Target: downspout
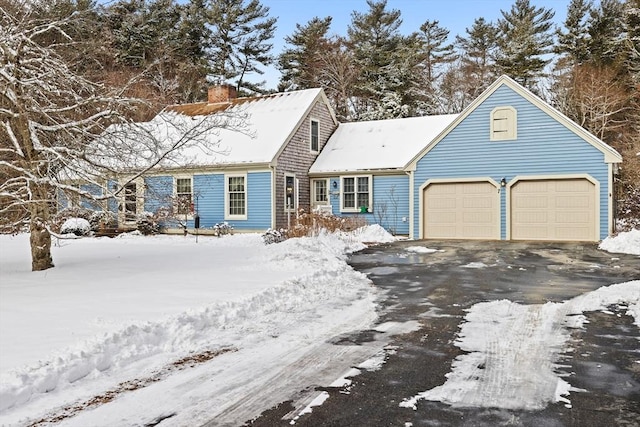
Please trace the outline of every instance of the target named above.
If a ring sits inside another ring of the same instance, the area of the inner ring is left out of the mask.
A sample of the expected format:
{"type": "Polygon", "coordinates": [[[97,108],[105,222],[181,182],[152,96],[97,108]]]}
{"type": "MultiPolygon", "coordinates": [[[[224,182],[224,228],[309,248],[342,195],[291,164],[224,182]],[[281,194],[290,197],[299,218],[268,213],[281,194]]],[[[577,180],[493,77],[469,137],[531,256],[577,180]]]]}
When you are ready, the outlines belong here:
{"type": "Polygon", "coordinates": [[[411,171],[406,172],[409,176],[409,219],[408,217],[409,223],[409,239],[413,240],[415,239],[414,230],[414,170],[409,170],[411,171]]]}
{"type": "Polygon", "coordinates": [[[277,166],[273,162],[269,164],[269,168],[271,171],[271,227],[269,228],[276,230],[276,206],[277,202],[276,195],[276,182],[275,184],[276,178],[277,166]]]}

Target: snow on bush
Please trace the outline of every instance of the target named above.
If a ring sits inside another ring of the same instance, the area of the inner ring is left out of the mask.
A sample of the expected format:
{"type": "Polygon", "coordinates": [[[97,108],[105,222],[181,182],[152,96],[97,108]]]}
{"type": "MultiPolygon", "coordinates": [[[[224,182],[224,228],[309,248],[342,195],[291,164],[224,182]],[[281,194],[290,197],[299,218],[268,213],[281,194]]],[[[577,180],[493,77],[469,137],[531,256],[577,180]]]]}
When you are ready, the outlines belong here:
{"type": "Polygon", "coordinates": [[[262,236],[263,241],[266,245],[275,243],[279,243],[285,240],[286,240],[286,235],[284,231],[285,230],[281,231],[270,229],[268,229],[262,236]]]}
{"type": "Polygon", "coordinates": [[[89,221],[83,218],[68,218],[61,227],[60,232],[63,234],[74,234],[77,236],[86,236],[90,234],[91,228],[89,221]]]}
{"type": "Polygon", "coordinates": [[[622,232],[615,236],[606,238],[599,244],[599,249],[614,253],[624,253],[636,255],[640,255],[640,229],[634,229],[626,232],[622,232]]]}
{"type": "Polygon", "coordinates": [[[218,236],[219,237],[223,235],[232,235],[234,234],[234,230],[233,226],[226,222],[221,222],[223,223],[218,223],[213,226],[214,235],[218,236]]]}

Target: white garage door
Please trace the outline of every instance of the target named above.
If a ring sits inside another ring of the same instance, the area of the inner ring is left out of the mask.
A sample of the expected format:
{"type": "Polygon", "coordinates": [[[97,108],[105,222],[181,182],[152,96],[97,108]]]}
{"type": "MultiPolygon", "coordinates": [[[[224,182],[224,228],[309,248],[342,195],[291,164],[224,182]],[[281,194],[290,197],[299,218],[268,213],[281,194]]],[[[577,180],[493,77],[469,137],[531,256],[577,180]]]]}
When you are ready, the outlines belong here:
{"type": "Polygon", "coordinates": [[[488,181],[476,182],[437,183],[428,185],[424,191],[424,224],[424,238],[453,239],[499,239],[499,196],[498,189],[488,181]]]}
{"type": "Polygon", "coordinates": [[[596,189],[594,184],[586,179],[558,179],[554,180],[527,180],[517,182],[511,189],[511,238],[515,240],[591,241],[597,240],[596,231],[596,189]]]}

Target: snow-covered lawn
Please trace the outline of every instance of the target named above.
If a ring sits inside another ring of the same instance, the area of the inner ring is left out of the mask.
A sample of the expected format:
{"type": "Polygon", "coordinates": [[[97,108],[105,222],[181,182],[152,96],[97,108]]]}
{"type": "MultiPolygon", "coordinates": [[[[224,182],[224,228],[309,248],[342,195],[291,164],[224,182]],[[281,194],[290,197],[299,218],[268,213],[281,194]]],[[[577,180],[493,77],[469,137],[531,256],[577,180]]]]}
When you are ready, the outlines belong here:
{"type": "MultiPolygon", "coordinates": [[[[376,347],[333,345],[326,340],[341,334],[371,328],[376,319],[376,292],[369,280],[346,264],[346,253],[365,247],[361,242],[390,241],[394,239],[378,227],[368,227],[355,234],[293,239],[266,247],[258,234],[198,238],[175,236],[63,239],[52,249],[56,268],[41,272],[30,272],[28,235],[0,236],[0,425],[21,426],[57,418],[62,426],[156,425],[195,425],[213,418],[237,425],[299,392],[302,387],[350,375],[359,372],[341,365],[370,369],[384,360],[376,347]]],[[[504,300],[477,304],[468,311],[456,344],[467,353],[456,360],[445,384],[412,397],[408,395],[402,405],[413,408],[420,399],[439,400],[453,405],[535,409],[554,401],[565,401],[571,382],[560,377],[557,356],[566,350],[570,328],[581,325],[583,312],[619,304],[640,323],[640,280],[599,289],[565,302],[526,306],[504,300]],[[515,397],[512,390],[524,391],[515,397]]],[[[636,254],[639,248],[637,231],[603,241],[601,249],[636,254]]],[[[377,329],[390,335],[419,327],[415,321],[409,325],[379,324],[377,329]]],[[[308,412],[328,398],[326,392],[306,402],[308,412]]],[[[436,250],[415,246],[406,251],[429,254],[436,250]]],[[[483,263],[469,263],[466,268],[488,268],[483,263]]]]}
{"type": "MultiPolygon", "coordinates": [[[[78,413],[64,420],[65,425],[143,425],[168,416],[167,424],[187,425],[205,421],[213,414],[232,411],[242,395],[249,395],[280,368],[299,360],[310,360],[306,353],[323,353],[318,346],[338,334],[369,328],[376,319],[375,306],[376,293],[369,280],[346,264],[346,253],[365,247],[359,243],[394,239],[380,228],[370,227],[360,232],[340,238],[335,235],[295,239],[266,246],[258,234],[226,236],[221,238],[203,237],[164,236],[146,237],[125,234],[117,238],[90,238],[60,241],[53,249],[55,268],[41,272],[30,272],[28,235],[0,236],[0,425],[22,425],[49,417],[78,413]]],[[[270,390],[271,399],[246,404],[253,407],[237,416],[243,421],[288,397],[302,386],[290,383],[290,389],[270,390]]]]}

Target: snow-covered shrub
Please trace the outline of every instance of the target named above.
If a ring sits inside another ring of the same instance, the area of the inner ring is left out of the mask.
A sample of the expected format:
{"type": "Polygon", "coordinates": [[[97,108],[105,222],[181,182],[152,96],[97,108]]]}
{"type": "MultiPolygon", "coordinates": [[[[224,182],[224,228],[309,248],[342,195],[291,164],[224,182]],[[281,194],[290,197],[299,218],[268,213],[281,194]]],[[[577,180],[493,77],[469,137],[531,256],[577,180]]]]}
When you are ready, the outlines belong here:
{"type": "Polygon", "coordinates": [[[87,209],[79,207],[68,207],[70,208],[65,208],[57,212],[53,217],[51,227],[54,232],[62,232],[61,228],[67,219],[74,218],[81,218],[89,221],[90,218],[94,211],[87,209]]]}
{"type": "Polygon", "coordinates": [[[94,211],[89,218],[89,222],[91,226],[91,230],[95,232],[96,231],[107,228],[117,228],[117,217],[115,213],[107,211],[94,211]]]}
{"type": "Polygon", "coordinates": [[[287,239],[285,231],[284,230],[278,231],[279,230],[268,229],[262,236],[263,240],[265,244],[279,243],[287,239]]]}
{"type": "Polygon", "coordinates": [[[60,232],[63,234],[74,234],[77,236],[85,236],[89,235],[91,231],[91,227],[89,221],[83,218],[67,218],[60,228],[60,232]]]}
{"type": "Polygon", "coordinates": [[[219,236],[230,234],[231,236],[234,232],[233,226],[226,222],[221,222],[223,223],[218,223],[213,226],[214,235],[221,237],[219,236]]]}
{"type": "Polygon", "coordinates": [[[158,222],[156,217],[151,213],[147,212],[142,213],[137,215],[136,222],[137,230],[144,235],[154,235],[160,233],[160,225],[158,222]]]}

